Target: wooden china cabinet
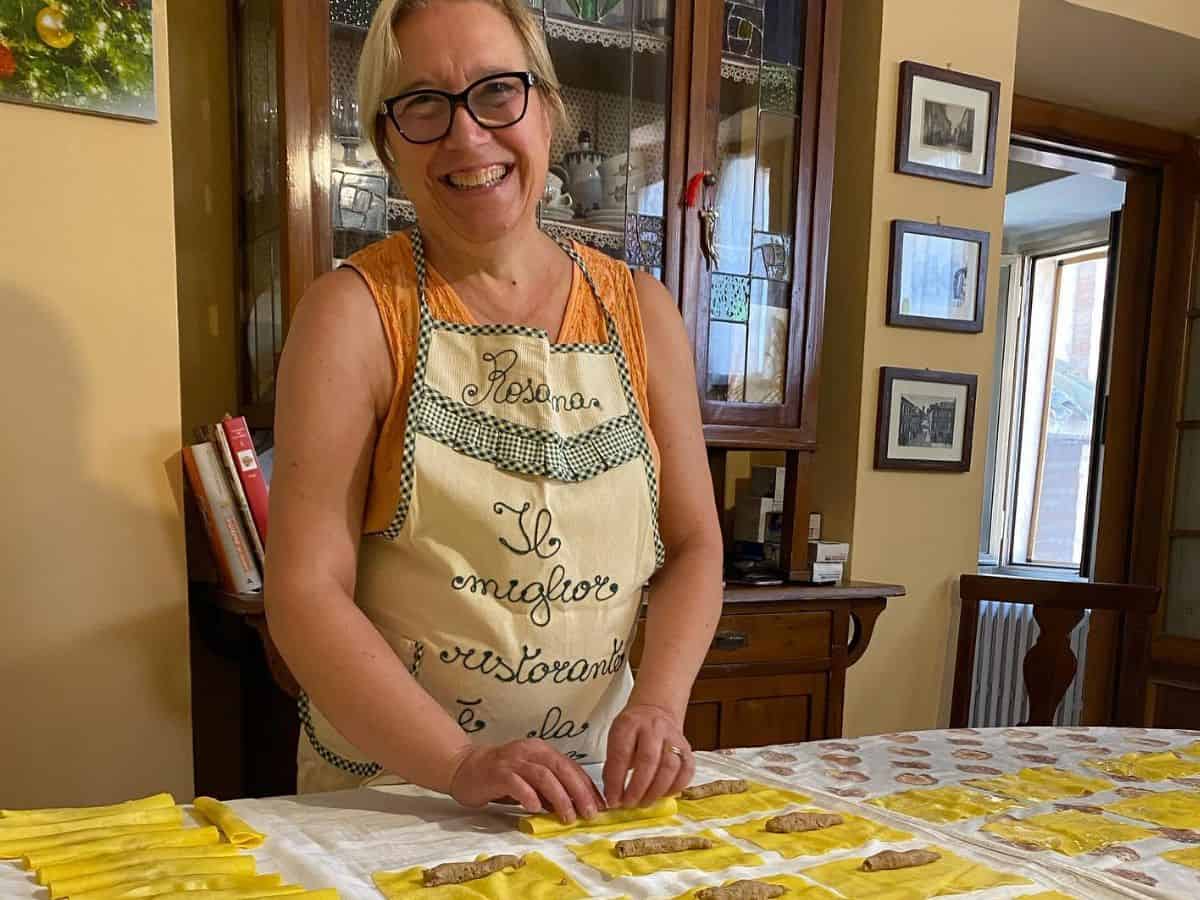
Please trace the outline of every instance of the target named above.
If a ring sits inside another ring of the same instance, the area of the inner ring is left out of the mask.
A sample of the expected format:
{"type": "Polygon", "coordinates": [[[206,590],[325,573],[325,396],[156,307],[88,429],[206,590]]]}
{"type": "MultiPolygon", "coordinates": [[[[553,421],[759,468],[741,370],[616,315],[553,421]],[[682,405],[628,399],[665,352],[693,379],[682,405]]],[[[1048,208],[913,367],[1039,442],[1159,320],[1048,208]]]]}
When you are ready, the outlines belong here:
{"type": "MultiPolygon", "coordinates": [[[[697,382],[717,497],[722,498],[728,450],[785,450],[788,473],[780,564],[796,569],[806,561],[809,475],[815,437],[829,222],[842,0],[532,0],[562,85],[568,124],[553,137],[551,160],[574,204],[544,204],[540,224],[550,234],[596,247],[660,278],[678,300],[695,352],[697,382]],[[600,182],[577,164],[586,148],[602,174],[600,182]]],[[[275,367],[291,311],[313,279],[358,249],[412,224],[413,207],[357,134],[354,78],[366,30],[379,0],[238,0],[236,17],[244,235],[242,316],[247,328],[242,410],[255,427],[270,428],[275,367]]],[[[694,694],[687,732],[698,748],[812,739],[840,734],[845,669],[863,650],[887,597],[904,593],[893,585],[843,585],[834,589],[787,585],[768,589],[730,588],[722,624],[694,694]]],[[[253,611],[253,606],[226,597],[226,610],[253,611]]]]}

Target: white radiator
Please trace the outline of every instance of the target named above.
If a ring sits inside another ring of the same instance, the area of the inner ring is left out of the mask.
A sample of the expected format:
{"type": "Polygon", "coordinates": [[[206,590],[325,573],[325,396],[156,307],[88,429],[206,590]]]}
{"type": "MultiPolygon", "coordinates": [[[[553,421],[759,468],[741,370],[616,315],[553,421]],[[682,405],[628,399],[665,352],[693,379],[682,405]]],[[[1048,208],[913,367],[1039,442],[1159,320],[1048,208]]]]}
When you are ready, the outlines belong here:
{"type": "MultiPolygon", "coordinates": [[[[1008,727],[1024,721],[1029,711],[1023,673],[1023,662],[1026,653],[1034,644],[1040,631],[1029,605],[984,600],[980,603],[969,726],[974,727],[1008,727]]],[[[1070,645],[1078,661],[1076,675],[1055,715],[1054,724],[1060,726],[1078,725],[1080,719],[1085,658],[1090,611],[1086,611],[1082,620],[1070,635],[1070,645]]]]}

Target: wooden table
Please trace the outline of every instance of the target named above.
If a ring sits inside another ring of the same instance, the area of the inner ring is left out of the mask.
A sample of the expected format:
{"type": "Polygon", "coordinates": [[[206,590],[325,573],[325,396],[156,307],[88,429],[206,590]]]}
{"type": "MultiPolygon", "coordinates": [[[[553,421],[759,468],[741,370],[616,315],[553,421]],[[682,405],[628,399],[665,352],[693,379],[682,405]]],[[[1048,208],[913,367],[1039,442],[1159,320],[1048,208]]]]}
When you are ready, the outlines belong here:
{"type": "MultiPolygon", "coordinates": [[[[855,582],[825,586],[726,587],[723,616],[694,688],[684,729],[694,748],[708,750],[814,740],[840,736],[842,729],[846,671],[867,651],[877,620],[890,599],[905,594],[899,585],[855,582]]],[[[293,703],[299,688],[270,637],[261,595],[234,595],[194,582],[191,591],[194,669],[194,718],[206,726],[196,728],[197,790],[220,796],[263,796],[289,792],[293,789],[296,727],[293,703]],[[241,748],[240,758],[231,758],[229,747],[241,748]]],[[[629,655],[636,671],[642,652],[641,629],[629,655]]]]}
{"type": "MultiPolygon", "coordinates": [[[[958,857],[1028,883],[957,896],[995,900],[1038,895],[1052,889],[1082,900],[1140,897],[1196,898],[1200,870],[1163,857],[1163,853],[1196,852],[1200,830],[1161,827],[1127,806],[1121,813],[1106,806],[1175,791],[1200,803],[1200,781],[1188,774],[1159,778],[1152,772],[1116,777],[1088,766],[1090,760],[1114,760],[1137,753],[1130,765],[1160,766],[1163,759],[1200,772],[1200,733],[1133,729],[1030,728],[925,732],[698,753],[698,779],[741,777],[800,792],[813,806],[870,820],[870,832],[855,845],[786,858],[729,835],[725,827],[765,813],[667,826],[670,832],[716,828],[718,838],[761,855],[761,866],[708,873],[695,870],[609,880],[576,860],[566,845],[597,836],[537,840],[517,831],[510,811],[495,807],[480,811],[463,810],[447,798],[409,786],[388,786],[325,794],[232,802],[241,815],[268,838],[256,852],[259,872],[280,872],[286,880],[312,887],[337,887],[343,900],[381,900],[371,881],[371,873],[470,858],[479,853],[540,851],[569,873],[595,898],[674,897],[686,889],[731,879],[789,873],[808,879],[814,867],[841,860],[851,863],[882,849],[941,848],[945,858],[958,857]],[[1007,797],[1008,808],[952,821],[936,822],[888,808],[899,793],[959,788],[1002,808],[1007,795],[966,784],[977,779],[1048,767],[1101,782],[1085,795],[1032,800],[1007,797]],[[1110,845],[1075,854],[1025,847],[984,829],[986,825],[1025,822],[1064,812],[1095,819],[1097,828],[1119,826],[1128,832],[1110,845]],[[880,835],[881,824],[912,836],[880,835]]],[[[0,897],[42,896],[22,869],[0,862],[0,897]]]]}

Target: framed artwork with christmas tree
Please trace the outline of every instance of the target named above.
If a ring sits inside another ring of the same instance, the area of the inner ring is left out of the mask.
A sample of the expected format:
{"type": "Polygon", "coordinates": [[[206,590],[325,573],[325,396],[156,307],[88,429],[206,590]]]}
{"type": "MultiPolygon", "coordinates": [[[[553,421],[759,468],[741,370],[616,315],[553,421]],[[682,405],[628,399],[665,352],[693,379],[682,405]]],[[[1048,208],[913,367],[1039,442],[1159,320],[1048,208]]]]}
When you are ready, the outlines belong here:
{"type": "Polygon", "coordinates": [[[0,0],[0,101],[12,102],[142,121],[156,121],[153,40],[152,0],[0,0]]]}

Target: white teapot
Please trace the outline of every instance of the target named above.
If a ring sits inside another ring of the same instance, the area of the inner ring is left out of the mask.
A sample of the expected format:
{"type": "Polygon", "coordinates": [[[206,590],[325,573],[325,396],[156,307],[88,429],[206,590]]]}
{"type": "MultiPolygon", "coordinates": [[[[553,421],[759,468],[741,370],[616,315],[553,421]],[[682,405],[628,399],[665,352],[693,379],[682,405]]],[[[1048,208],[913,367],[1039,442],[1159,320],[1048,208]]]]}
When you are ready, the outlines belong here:
{"type": "Polygon", "coordinates": [[[584,130],[580,131],[577,145],[565,154],[563,162],[569,177],[568,185],[570,193],[578,205],[580,214],[586,214],[602,205],[603,197],[603,180],[600,168],[605,159],[605,155],[592,148],[590,131],[584,130]]]}

